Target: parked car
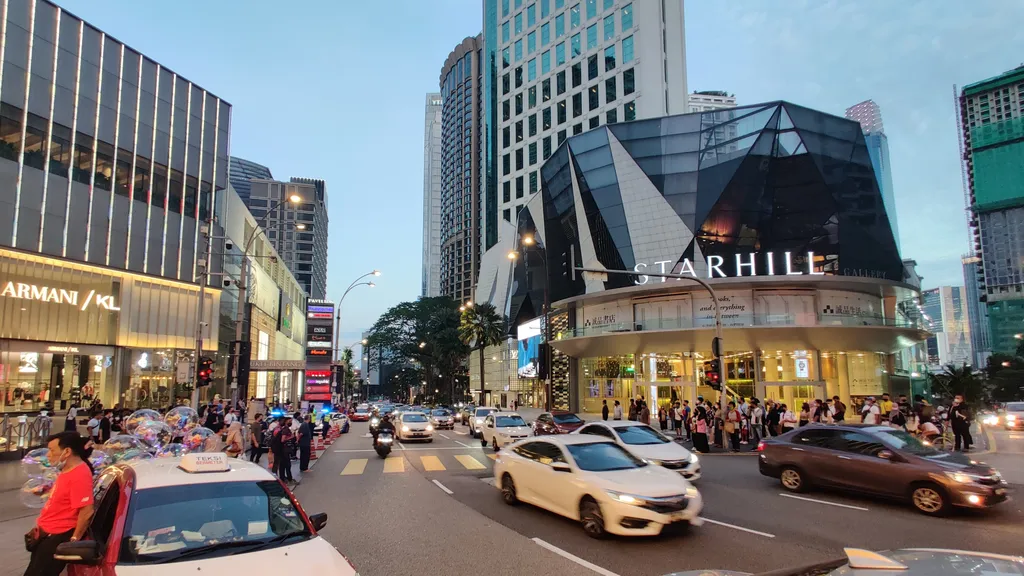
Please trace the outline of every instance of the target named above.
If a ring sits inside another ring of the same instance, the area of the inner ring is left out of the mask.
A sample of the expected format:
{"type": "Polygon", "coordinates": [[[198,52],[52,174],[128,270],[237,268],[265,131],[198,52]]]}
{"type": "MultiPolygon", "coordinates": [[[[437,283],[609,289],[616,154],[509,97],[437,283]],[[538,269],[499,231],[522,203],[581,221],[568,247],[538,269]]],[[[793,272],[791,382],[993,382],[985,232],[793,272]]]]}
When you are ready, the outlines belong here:
{"type": "Polygon", "coordinates": [[[581,427],[585,422],[575,414],[567,411],[555,411],[543,413],[537,417],[532,426],[534,435],[538,436],[552,434],[565,434],[570,433],[581,427]]]}
{"type": "Polygon", "coordinates": [[[960,453],[940,451],[902,430],[885,426],[850,424],[841,426],[825,425],[808,425],[774,438],[761,441],[757,447],[759,469],[762,474],[779,479],[786,490],[800,492],[818,486],[908,501],[919,511],[928,515],[944,515],[954,507],[983,508],[994,506],[1006,500],[1010,489],[997,471],[960,453]]]}

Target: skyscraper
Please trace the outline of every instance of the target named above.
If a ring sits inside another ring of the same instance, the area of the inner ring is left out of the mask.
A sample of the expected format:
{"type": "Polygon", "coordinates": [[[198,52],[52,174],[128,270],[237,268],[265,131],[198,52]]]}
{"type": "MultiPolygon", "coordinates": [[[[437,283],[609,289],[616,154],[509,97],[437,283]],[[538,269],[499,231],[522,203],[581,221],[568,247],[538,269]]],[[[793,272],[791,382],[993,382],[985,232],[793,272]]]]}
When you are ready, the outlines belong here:
{"type": "Polygon", "coordinates": [[[943,286],[921,292],[922,308],[930,325],[929,329],[933,335],[927,339],[927,363],[930,370],[939,372],[946,364],[974,364],[971,352],[971,342],[968,306],[964,286],[943,286]]]}
{"type": "Polygon", "coordinates": [[[695,91],[687,97],[687,112],[697,112],[718,110],[734,108],[737,106],[735,95],[731,95],[724,91],[695,91]]]}
{"type": "Polygon", "coordinates": [[[959,95],[960,127],[963,144],[963,164],[968,187],[966,202],[971,212],[970,223],[973,233],[975,255],[979,258],[980,300],[987,305],[992,352],[1013,354],[1019,341],[1014,336],[1024,331],[1024,216],[1024,64],[1001,75],[965,86],[959,95]]]}
{"type": "Polygon", "coordinates": [[[481,151],[480,147],[483,140],[480,116],[483,109],[481,86],[482,68],[480,58],[481,36],[465,38],[449,55],[442,68],[439,80],[442,105],[440,141],[440,293],[461,301],[472,299],[472,292],[480,259],[481,151]]]}
{"type": "Polygon", "coordinates": [[[229,174],[229,179],[236,192],[244,202],[248,201],[251,188],[250,180],[257,179],[272,180],[273,176],[269,168],[257,163],[237,157],[230,157],[229,174]]]}
{"type": "Polygon", "coordinates": [[[421,295],[431,297],[440,295],[440,262],[441,226],[441,128],[442,102],[440,93],[429,93],[426,97],[426,106],[424,140],[423,222],[422,271],[421,295]]]}
{"type": "Polygon", "coordinates": [[[897,248],[900,249],[900,239],[898,227],[898,220],[893,187],[888,142],[884,131],[880,107],[872,100],[866,100],[846,109],[845,117],[860,123],[877,181],[882,194],[883,202],[891,225],[897,248]]]}
{"type": "Polygon", "coordinates": [[[985,366],[987,358],[991,353],[991,345],[987,306],[980,299],[981,295],[979,277],[980,258],[973,255],[964,255],[962,259],[966,304],[970,328],[972,355],[975,366],[985,366]]]}

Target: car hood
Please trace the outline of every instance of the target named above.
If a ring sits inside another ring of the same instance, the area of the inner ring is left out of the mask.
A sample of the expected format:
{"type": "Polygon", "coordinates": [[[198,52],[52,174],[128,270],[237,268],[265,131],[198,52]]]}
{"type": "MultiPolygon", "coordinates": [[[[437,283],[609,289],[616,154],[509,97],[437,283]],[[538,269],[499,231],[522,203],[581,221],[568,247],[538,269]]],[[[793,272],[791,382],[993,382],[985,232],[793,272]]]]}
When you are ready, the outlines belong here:
{"type": "Polygon", "coordinates": [[[511,427],[500,427],[496,428],[496,431],[501,434],[510,435],[529,435],[531,429],[527,426],[513,426],[511,427]]]}
{"type": "Polygon", "coordinates": [[[641,468],[625,470],[587,473],[591,483],[603,489],[619,491],[642,496],[656,497],[673,496],[685,493],[692,485],[676,473],[659,466],[648,465],[641,468]]]}
{"type": "Polygon", "coordinates": [[[995,469],[985,463],[973,461],[967,456],[961,453],[953,452],[944,452],[930,457],[918,457],[925,461],[935,464],[944,469],[983,475],[990,475],[994,473],[995,469]]]}
{"type": "Polygon", "coordinates": [[[667,461],[686,460],[690,458],[690,451],[674,442],[670,442],[663,444],[641,445],[627,445],[623,444],[622,446],[635,455],[648,460],[660,460],[667,461]]]}
{"type": "Polygon", "coordinates": [[[582,427],[586,423],[581,421],[577,423],[555,423],[555,427],[562,433],[570,433],[582,427]]]}
{"type": "Polygon", "coordinates": [[[407,427],[411,430],[425,430],[429,423],[430,422],[403,422],[402,425],[407,427]]]}
{"type": "Polygon", "coordinates": [[[694,571],[676,572],[664,576],[754,576],[750,573],[725,570],[692,570],[694,571]]]}
{"type": "Polygon", "coordinates": [[[251,574],[287,572],[294,570],[296,558],[301,558],[304,568],[308,568],[315,574],[325,574],[349,576],[358,574],[340,553],[330,543],[318,536],[304,542],[250,553],[242,553],[163,564],[146,564],[134,566],[120,565],[116,567],[117,576],[176,576],[201,569],[205,573],[226,573],[251,574]]]}

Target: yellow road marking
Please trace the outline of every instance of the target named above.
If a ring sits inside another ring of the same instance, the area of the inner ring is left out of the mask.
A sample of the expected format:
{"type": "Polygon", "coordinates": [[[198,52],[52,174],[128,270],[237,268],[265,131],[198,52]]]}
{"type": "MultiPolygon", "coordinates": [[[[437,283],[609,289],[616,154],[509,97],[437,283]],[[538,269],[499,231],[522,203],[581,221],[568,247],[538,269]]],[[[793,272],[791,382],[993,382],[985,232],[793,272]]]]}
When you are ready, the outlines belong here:
{"type": "Polygon", "coordinates": [[[466,469],[473,470],[485,469],[484,465],[470,455],[455,455],[455,457],[466,469]]]}
{"type": "Polygon", "coordinates": [[[443,464],[437,456],[421,456],[420,459],[425,471],[442,471],[447,470],[443,464]]]}
{"type": "Polygon", "coordinates": [[[359,475],[363,473],[368,461],[367,459],[351,459],[346,465],[340,475],[359,475]]]}
{"type": "Polygon", "coordinates": [[[399,456],[385,458],[383,473],[399,473],[404,472],[404,458],[399,456]]]}
{"type": "Polygon", "coordinates": [[[487,454],[487,455],[490,459],[495,460],[497,459],[497,455],[495,454],[487,454]]]}

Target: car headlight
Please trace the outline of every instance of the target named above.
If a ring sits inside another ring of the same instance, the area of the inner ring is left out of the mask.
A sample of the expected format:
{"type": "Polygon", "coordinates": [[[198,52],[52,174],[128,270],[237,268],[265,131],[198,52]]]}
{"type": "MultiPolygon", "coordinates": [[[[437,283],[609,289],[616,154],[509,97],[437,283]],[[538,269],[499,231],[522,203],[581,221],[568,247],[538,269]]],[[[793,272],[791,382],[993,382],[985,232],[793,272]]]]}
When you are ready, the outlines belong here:
{"type": "Polygon", "coordinates": [[[1005,417],[1007,421],[1015,421],[1017,418],[1015,414],[1009,414],[1005,416],[1005,417]]]}
{"type": "Polygon", "coordinates": [[[477,418],[475,422],[476,424],[481,425],[483,424],[483,420],[479,418],[477,418]]]}
{"type": "Polygon", "coordinates": [[[980,480],[981,476],[974,474],[959,472],[945,472],[946,476],[958,483],[970,483],[975,481],[980,480]]]}
{"type": "Polygon", "coordinates": [[[402,427],[402,431],[405,432],[409,432],[410,429],[409,428],[407,425],[403,425],[402,427]]]}
{"type": "Polygon", "coordinates": [[[653,465],[661,466],[662,465],[662,461],[661,460],[653,459],[647,459],[647,462],[653,465]]]}
{"type": "Polygon", "coordinates": [[[435,428],[431,425],[429,423],[426,427],[426,430],[429,431],[433,431],[434,429],[435,428]]]}
{"type": "Polygon", "coordinates": [[[626,493],[623,493],[611,490],[606,490],[606,492],[612,499],[622,503],[637,506],[644,504],[645,500],[643,497],[626,493]]]}
{"type": "Polygon", "coordinates": [[[697,455],[694,453],[690,453],[689,460],[690,463],[695,464],[699,463],[699,459],[697,455]]]}
{"type": "Polygon", "coordinates": [[[993,426],[998,425],[999,421],[998,416],[991,415],[985,418],[983,422],[986,425],[993,426]]]}
{"type": "Polygon", "coordinates": [[[687,488],[686,493],[686,497],[689,498],[693,498],[699,496],[699,493],[697,489],[691,485],[687,488]]]}

